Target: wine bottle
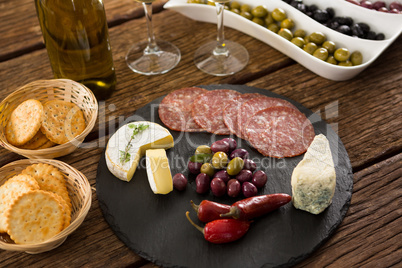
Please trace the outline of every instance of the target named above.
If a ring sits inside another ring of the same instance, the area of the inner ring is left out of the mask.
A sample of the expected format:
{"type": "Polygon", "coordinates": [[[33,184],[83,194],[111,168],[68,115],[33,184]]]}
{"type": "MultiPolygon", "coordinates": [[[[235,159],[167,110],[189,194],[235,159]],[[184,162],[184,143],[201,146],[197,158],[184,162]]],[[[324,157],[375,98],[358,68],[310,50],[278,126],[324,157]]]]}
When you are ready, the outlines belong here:
{"type": "Polygon", "coordinates": [[[109,97],[115,88],[116,82],[116,78],[109,38],[107,22],[104,7],[102,0],[35,0],[35,4],[39,21],[48,55],[53,72],[55,78],[66,78],[74,80],[83,84],[92,90],[98,100],[103,100],[109,97]]]}

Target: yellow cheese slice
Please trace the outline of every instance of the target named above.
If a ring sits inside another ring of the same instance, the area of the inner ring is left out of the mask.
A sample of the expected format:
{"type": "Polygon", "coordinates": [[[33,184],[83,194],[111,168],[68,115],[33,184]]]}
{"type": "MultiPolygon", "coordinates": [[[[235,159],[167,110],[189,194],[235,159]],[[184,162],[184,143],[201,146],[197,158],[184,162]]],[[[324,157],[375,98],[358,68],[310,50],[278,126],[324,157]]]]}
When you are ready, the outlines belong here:
{"type": "Polygon", "coordinates": [[[166,151],[163,149],[150,149],[146,151],[146,164],[147,174],[150,186],[152,190],[155,194],[167,194],[173,190],[173,183],[170,169],[167,156],[166,155],[166,151]]]}
{"type": "Polygon", "coordinates": [[[129,123],[118,129],[109,139],[105,153],[105,155],[107,166],[110,172],[118,178],[127,182],[131,180],[137,168],[139,161],[145,154],[146,150],[151,149],[167,149],[174,146],[174,141],[172,136],[168,130],[156,123],[145,121],[136,121],[138,122],[129,123]],[[144,125],[149,125],[149,127],[135,135],[131,142],[130,141],[133,131],[132,124],[137,125],[143,124],[144,125]],[[131,145],[128,151],[126,159],[128,161],[122,160],[122,154],[126,149],[126,145],[130,142],[131,145]]]}

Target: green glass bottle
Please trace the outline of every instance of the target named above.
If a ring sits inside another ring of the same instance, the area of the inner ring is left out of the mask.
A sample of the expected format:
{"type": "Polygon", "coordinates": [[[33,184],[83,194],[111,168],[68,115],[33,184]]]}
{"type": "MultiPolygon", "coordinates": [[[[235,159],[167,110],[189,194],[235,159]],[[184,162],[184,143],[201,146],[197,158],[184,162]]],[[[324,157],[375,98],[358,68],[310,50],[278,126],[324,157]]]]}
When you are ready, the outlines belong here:
{"type": "Polygon", "coordinates": [[[83,84],[92,90],[98,100],[103,100],[108,98],[115,89],[116,82],[116,78],[109,38],[107,22],[104,7],[102,0],[35,0],[36,9],[48,55],[55,78],[68,78],[74,80],[83,84]]]}

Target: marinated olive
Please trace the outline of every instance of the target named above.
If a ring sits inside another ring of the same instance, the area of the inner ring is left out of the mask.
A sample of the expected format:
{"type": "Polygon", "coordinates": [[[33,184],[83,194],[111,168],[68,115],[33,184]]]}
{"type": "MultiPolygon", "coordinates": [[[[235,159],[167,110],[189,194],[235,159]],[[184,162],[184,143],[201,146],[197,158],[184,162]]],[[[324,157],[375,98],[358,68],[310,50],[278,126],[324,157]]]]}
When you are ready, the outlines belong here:
{"type": "Polygon", "coordinates": [[[188,181],[186,177],[182,174],[180,173],[178,173],[174,175],[172,179],[174,188],[177,190],[182,191],[186,188],[188,181]]]}
{"type": "Polygon", "coordinates": [[[226,167],[228,163],[228,156],[223,152],[217,152],[213,155],[212,160],[212,164],[214,168],[218,169],[222,169],[226,167]]]}
{"type": "Polygon", "coordinates": [[[310,54],[313,54],[314,52],[318,47],[315,43],[310,42],[306,44],[303,48],[303,50],[310,54]]]}
{"type": "Polygon", "coordinates": [[[229,181],[230,179],[230,177],[226,170],[220,170],[216,172],[214,176],[214,178],[221,178],[225,183],[229,181]]]}
{"type": "Polygon", "coordinates": [[[312,42],[318,45],[320,45],[326,41],[326,37],[323,33],[319,32],[314,32],[310,34],[309,37],[310,42],[312,42]]]}
{"type": "Polygon", "coordinates": [[[249,155],[248,151],[242,148],[239,148],[235,150],[230,154],[230,158],[232,159],[236,157],[241,157],[239,158],[245,159],[249,157],[249,155]]]}
{"type": "Polygon", "coordinates": [[[196,183],[196,192],[200,194],[202,194],[208,192],[210,188],[210,179],[208,175],[204,173],[199,173],[201,174],[198,174],[195,181],[196,183]]]}
{"type": "Polygon", "coordinates": [[[340,66],[353,66],[352,62],[349,60],[345,60],[347,61],[342,61],[337,64],[340,66]]]}
{"type": "Polygon", "coordinates": [[[290,41],[294,44],[300,48],[303,48],[305,44],[305,42],[303,38],[301,37],[295,37],[290,41]]]}
{"type": "Polygon", "coordinates": [[[272,13],[269,13],[268,11],[268,13],[264,20],[265,20],[265,24],[268,25],[272,23],[275,23],[275,21],[272,17],[272,13]]]}
{"type": "Polygon", "coordinates": [[[236,9],[240,10],[241,6],[242,5],[238,2],[236,1],[232,1],[230,5],[231,9],[236,9]]]}
{"type": "Polygon", "coordinates": [[[334,55],[335,59],[340,62],[345,61],[347,61],[349,59],[350,55],[350,53],[348,49],[344,48],[339,48],[335,51],[334,55]]]}
{"type": "Polygon", "coordinates": [[[214,178],[211,180],[210,187],[210,188],[213,194],[214,195],[218,197],[223,196],[226,192],[226,185],[224,181],[222,179],[218,178],[214,178]]]}
{"type": "Polygon", "coordinates": [[[293,37],[293,35],[291,31],[289,29],[285,28],[281,28],[278,32],[278,36],[279,35],[284,38],[290,41],[293,37]]]}
{"type": "Polygon", "coordinates": [[[201,163],[189,161],[188,166],[189,172],[193,174],[198,174],[200,173],[201,165],[202,167],[203,163],[201,163]]]}
{"type": "Polygon", "coordinates": [[[240,193],[241,189],[241,185],[239,181],[235,179],[230,179],[227,184],[227,192],[228,196],[233,197],[237,197],[240,193]]]}
{"type": "Polygon", "coordinates": [[[252,20],[253,17],[251,13],[247,11],[240,11],[240,15],[247,19],[252,20]]]}
{"type": "Polygon", "coordinates": [[[227,171],[228,175],[232,176],[236,175],[243,169],[244,163],[243,159],[239,157],[236,157],[232,159],[227,166],[227,171]]]}
{"type": "Polygon", "coordinates": [[[270,23],[272,24],[267,25],[267,29],[275,33],[276,33],[278,32],[280,28],[279,27],[276,23],[270,23]]]}
{"type": "Polygon", "coordinates": [[[251,180],[253,176],[253,173],[249,170],[244,169],[242,170],[237,174],[236,178],[239,182],[243,183],[248,181],[252,181],[251,180]]]}
{"type": "Polygon", "coordinates": [[[201,145],[197,147],[195,153],[196,154],[211,154],[212,152],[211,148],[207,145],[201,145]]]}
{"type": "Polygon", "coordinates": [[[287,18],[286,12],[283,9],[279,8],[275,8],[272,12],[272,16],[274,20],[280,22],[287,18]]]}
{"type": "Polygon", "coordinates": [[[264,26],[264,24],[265,24],[263,19],[262,18],[254,17],[252,20],[253,22],[262,26],[264,26]]]}
{"type": "Polygon", "coordinates": [[[266,184],[267,180],[267,175],[261,170],[257,171],[253,174],[251,181],[257,188],[261,188],[266,184]]]}
{"type": "Polygon", "coordinates": [[[251,197],[257,195],[258,191],[258,190],[255,185],[250,182],[244,182],[242,185],[242,192],[245,197],[251,197]]]}
{"type": "Polygon", "coordinates": [[[243,11],[250,13],[251,13],[251,9],[250,5],[246,4],[242,4],[240,7],[240,11],[244,12],[243,11]]]}
{"type": "Polygon", "coordinates": [[[328,53],[333,54],[335,52],[336,48],[336,44],[332,41],[326,40],[328,41],[325,41],[322,45],[323,48],[327,49],[328,53]]]}
{"type": "Polygon", "coordinates": [[[280,24],[280,27],[283,28],[292,29],[295,25],[293,20],[289,18],[284,19],[280,24]]]}
{"type": "Polygon", "coordinates": [[[239,13],[241,13],[239,9],[230,9],[230,11],[239,15],[241,14],[239,13]]]}
{"type": "Polygon", "coordinates": [[[225,141],[229,143],[229,150],[230,152],[236,149],[237,147],[237,143],[235,139],[231,138],[225,138],[221,140],[225,141]]]}
{"type": "Polygon", "coordinates": [[[228,153],[230,148],[230,145],[227,141],[223,140],[220,140],[213,142],[210,148],[213,153],[220,152],[228,153]]]}
{"type": "Polygon", "coordinates": [[[255,162],[253,160],[249,159],[245,158],[247,159],[244,159],[244,164],[243,169],[246,169],[252,171],[250,172],[254,172],[255,171],[257,167],[255,162]]]}
{"type": "Polygon", "coordinates": [[[263,18],[266,16],[267,16],[268,12],[266,8],[260,5],[256,7],[251,10],[251,13],[254,17],[263,18]]]}
{"type": "Polygon", "coordinates": [[[200,171],[202,173],[204,173],[211,177],[215,174],[215,170],[211,163],[205,163],[201,166],[200,171]]]}
{"type": "Polygon", "coordinates": [[[294,36],[297,37],[305,38],[304,37],[306,36],[306,32],[302,29],[298,29],[294,32],[294,36]]]}
{"type": "Polygon", "coordinates": [[[337,60],[333,57],[335,56],[329,56],[326,61],[328,63],[336,65],[338,64],[337,60]]]}
{"type": "Polygon", "coordinates": [[[326,49],[322,47],[314,51],[313,56],[321,60],[325,61],[328,57],[329,54],[328,53],[327,49],[326,49]]]}
{"type": "Polygon", "coordinates": [[[351,54],[350,58],[350,62],[351,61],[353,65],[358,65],[362,64],[363,58],[363,57],[360,51],[355,51],[351,54]]]}

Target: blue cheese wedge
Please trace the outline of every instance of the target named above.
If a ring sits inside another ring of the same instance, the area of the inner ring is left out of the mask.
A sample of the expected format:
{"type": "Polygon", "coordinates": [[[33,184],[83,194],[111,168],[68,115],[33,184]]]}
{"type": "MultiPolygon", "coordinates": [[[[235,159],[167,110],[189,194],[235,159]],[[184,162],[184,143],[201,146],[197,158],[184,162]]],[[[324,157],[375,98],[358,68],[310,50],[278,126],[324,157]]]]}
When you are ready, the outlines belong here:
{"type": "Polygon", "coordinates": [[[154,194],[166,194],[170,193],[173,189],[173,183],[170,169],[168,160],[165,149],[150,149],[146,151],[146,167],[148,179],[151,188],[154,194]]]}
{"type": "Polygon", "coordinates": [[[292,174],[291,180],[292,192],[292,202],[295,207],[299,209],[304,210],[313,214],[318,214],[325,210],[331,203],[335,191],[336,181],[336,175],[334,165],[328,140],[324,135],[320,134],[314,138],[303,159],[295,168],[292,174]]]}
{"type": "Polygon", "coordinates": [[[119,179],[129,182],[132,178],[137,168],[139,161],[145,154],[146,150],[151,149],[167,149],[174,146],[174,141],[172,136],[168,130],[156,123],[145,121],[137,121],[139,122],[128,123],[117,130],[109,139],[106,150],[105,155],[107,166],[110,172],[119,179]],[[150,126],[136,134],[131,140],[133,132],[133,126],[140,126],[141,124],[150,126]],[[130,144],[127,151],[127,154],[124,154],[128,144],[130,144]]]}

